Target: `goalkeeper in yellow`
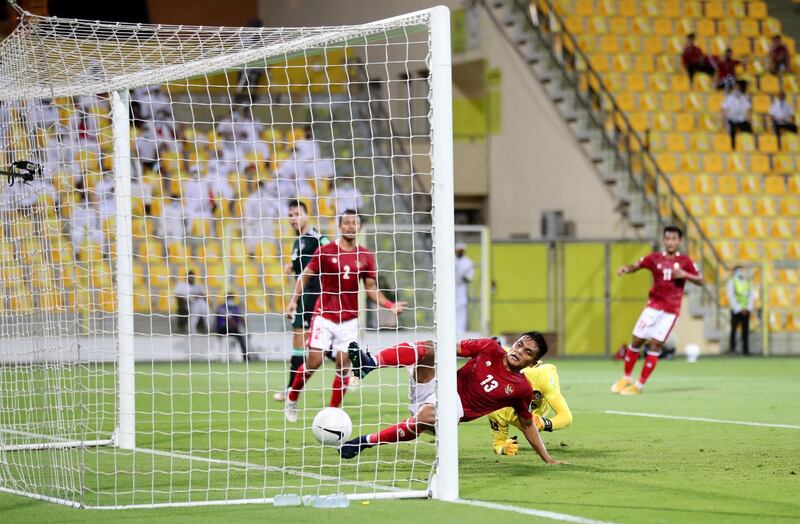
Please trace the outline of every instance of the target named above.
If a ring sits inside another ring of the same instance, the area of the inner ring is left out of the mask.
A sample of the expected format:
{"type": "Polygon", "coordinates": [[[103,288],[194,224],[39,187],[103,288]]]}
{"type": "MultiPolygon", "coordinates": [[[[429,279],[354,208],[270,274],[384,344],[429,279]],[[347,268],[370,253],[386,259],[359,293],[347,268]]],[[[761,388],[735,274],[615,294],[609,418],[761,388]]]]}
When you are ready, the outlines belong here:
{"type": "MultiPolygon", "coordinates": [[[[571,424],[572,420],[572,415],[565,399],[560,390],[559,378],[555,365],[539,363],[522,371],[531,385],[533,390],[530,410],[533,415],[533,421],[539,431],[552,431],[561,429],[571,424]]],[[[513,408],[503,408],[492,413],[488,416],[493,438],[493,449],[496,454],[507,455],[515,455],[518,451],[517,437],[509,438],[508,434],[509,424],[521,429],[518,418],[513,408]]]]}

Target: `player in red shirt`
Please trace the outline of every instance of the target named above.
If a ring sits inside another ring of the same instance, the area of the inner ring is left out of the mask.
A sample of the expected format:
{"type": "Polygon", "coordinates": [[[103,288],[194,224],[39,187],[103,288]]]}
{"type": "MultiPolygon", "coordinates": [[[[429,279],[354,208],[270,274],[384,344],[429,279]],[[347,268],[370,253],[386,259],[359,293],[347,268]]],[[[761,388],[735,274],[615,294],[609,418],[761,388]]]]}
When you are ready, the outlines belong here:
{"type": "Polygon", "coordinates": [[[363,281],[365,290],[371,300],[399,315],[405,308],[406,302],[391,303],[377,288],[375,259],[373,253],[357,244],[357,236],[361,227],[361,219],[355,211],[348,209],[339,216],[339,236],[336,242],[319,247],[297,281],[292,298],[286,309],[286,315],[291,318],[296,314],[298,302],[308,281],[319,273],[321,290],[314,316],[311,322],[308,345],[309,350],[305,363],[298,368],[287,396],[285,415],[290,422],[297,421],[297,402],[304,385],[322,363],[323,352],[330,349],[335,353],[336,369],[330,406],[339,408],[348,385],[351,370],[347,352],[348,345],[358,339],[358,313],[359,281],[363,281]]]}
{"type": "MultiPolygon", "coordinates": [[[[461,422],[471,421],[505,407],[513,407],[518,415],[523,433],[537,454],[547,463],[558,463],[550,457],[532,420],[530,407],[533,391],[522,370],[535,364],[547,351],[547,345],[541,333],[531,332],[522,335],[507,353],[496,339],[478,339],[461,341],[456,348],[456,355],[471,358],[457,372],[457,388],[459,403],[459,417],[461,422]]],[[[404,343],[380,351],[375,357],[360,349],[357,343],[352,344],[349,354],[356,373],[362,377],[380,367],[407,367],[410,375],[409,409],[413,416],[391,427],[347,441],[338,451],[343,459],[351,459],[364,450],[378,445],[415,440],[422,431],[435,431],[436,416],[435,346],[431,340],[414,344],[404,343]]]]}
{"type": "Polygon", "coordinates": [[[644,385],[656,366],[662,345],[667,339],[679,316],[684,287],[687,280],[697,285],[703,285],[703,278],[694,262],[687,256],[677,251],[683,236],[682,230],[675,226],[666,226],[663,231],[664,251],[651,253],[634,264],[623,266],[617,272],[618,276],[635,272],[643,268],[648,269],[653,274],[653,282],[647,304],[635,326],[632,341],[625,354],[624,363],[624,376],[612,385],[611,392],[626,395],[636,395],[641,393],[644,385]],[[640,377],[636,383],[632,383],[631,375],[641,348],[647,341],[649,348],[640,377]]]}
{"type": "Polygon", "coordinates": [[[687,40],[681,56],[682,63],[687,72],[691,83],[696,72],[701,72],[712,76],[715,72],[714,67],[710,64],[708,58],[699,46],[695,44],[696,37],[694,33],[687,34],[687,40]]]}
{"type": "Polygon", "coordinates": [[[741,61],[733,59],[733,53],[731,48],[726,49],[723,57],[712,55],[709,59],[710,63],[716,71],[716,77],[715,84],[717,89],[724,90],[732,89],[737,80],[736,75],[736,67],[742,64],[741,61]]]}

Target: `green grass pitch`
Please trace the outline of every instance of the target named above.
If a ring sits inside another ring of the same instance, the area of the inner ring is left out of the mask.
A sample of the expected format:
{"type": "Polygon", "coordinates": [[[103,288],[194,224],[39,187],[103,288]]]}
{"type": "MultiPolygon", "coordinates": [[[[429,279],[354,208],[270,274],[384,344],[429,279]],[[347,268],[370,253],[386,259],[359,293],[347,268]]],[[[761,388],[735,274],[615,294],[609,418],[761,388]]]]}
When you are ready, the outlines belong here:
{"type": "MultiPolygon", "coordinates": [[[[612,396],[607,390],[620,373],[621,363],[597,360],[553,360],[559,369],[563,391],[574,414],[573,427],[544,436],[552,455],[569,464],[545,467],[527,446],[515,457],[497,457],[491,451],[488,424],[482,419],[460,426],[461,497],[606,521],[635,523],[644,522],[796,522],[800,514],[800,359],[781,358],[743,359],[704,358],[694,365],[681,360],[660,363],[642,397],[612,396]],[[717,420],[693,421],[610,414],[605,411],[654,414],[717,420]],[[726,424],[718,421],[734,421],[795,426],[788,428],[726,424]]],[[[139,444],[164,449],[168,442],[175,449],[230,446],[233,450],[253,446],[269,432],[282,426],[280,406],[267,397],[275,389],[255,370],[244,374],[242,365],[218,366],[203,381],[225,381],[217,387],[238,390],[239,381],[249,381],[250,395],[227,395],[227,401],[213,395],[188,395],[189,383],[168,375],[162,367],[154,380],[138,378],[137,409],[158,413],[170,401],[173,410],[213,411],[231,405],[232,414],[192,417],[192,433],[184,425],[189,418],[154,416],[153,421],[138,419],[139,444]],[[214,428],[228,425],[252,429],[227,436],[214,433],[214,428]],[[265,407],[263,421],[252,414],[265,407]],[[247,405],[250,414],[235,409],[247,405]],[[166,397],[166,389],[180,394],[166,397]],[[251,417],[246,423],[235,417],[251,417]]],[[[520,521],[546,522],[550,520],[489,509],[424,500],[353,502],[348,509],[318,510],[307,507],[275,508],[266,504],[109,512],[73,509],[0,493],[0,513],[6,522],[89,522],[157,520],[163,522],[271,521],[276,522],[394,522],[403,514],[411,521],[471,522],[520,521]]],[[[169,485],[221,494],[231,479],[225,468],[185,468],[184,474],[154,476],[152,471],[167,465],[156,458],[146,466],[147,474],[133,481],[150,482],[157,488],[169,485]],[[207,471],[205,475],[190,476],[191,469],[207,471]]],[[[400,475],[423,478],[427,472],[423,464],[433,458],[429,443],[416,448],[418,456],[412,457],[413,445],[383,446],[380,457],[387,463],[395,461],[400,475]]],[[[377,418],[386,423],[406,413],[397,407],[378,409],[378,389],[356,389],[346,403],[349,411],[358,395],[368,407],[356,413],[353,421],[371,431],[377,418]]],[[[304,453],[303,443],[310,440],[310,432],[285,432],[289,464],[302,460],[324,475],[334,472],[334,457],[316,450],[304,453]]],[[[381,402],[403,405],[404,389],[387,387],[393,392],[381,402]]],[[[389,384],[405,378],[389,369],[381,378],[389,384]]],[[[355,468],[342,470],[347,478],[364,478],[366,472],[355,468]]],[[[376,465],[377,451],[366,451],[364,465],[376,465]]],[[[274,381],[284,380],[277,364],[270,364],[274,381]]],[[[256,461],[255,457],[232,452],[229,459],[256,461]]],[[[311,394],[308,401],[323,404],[323,395],[311,394]]],[[[189,365],[180,365],[172,369],[185,374],[189,365]]],[[[269,497],[278,486],[266,486],[269,497]]],[[[323,380],[327,384],[332,376],[328,369],[323,380]]],[[[388,483],[391,472],[378,478],[388,483]]],[[[181,460],[171,463],[181,470],[181,460]]]]}

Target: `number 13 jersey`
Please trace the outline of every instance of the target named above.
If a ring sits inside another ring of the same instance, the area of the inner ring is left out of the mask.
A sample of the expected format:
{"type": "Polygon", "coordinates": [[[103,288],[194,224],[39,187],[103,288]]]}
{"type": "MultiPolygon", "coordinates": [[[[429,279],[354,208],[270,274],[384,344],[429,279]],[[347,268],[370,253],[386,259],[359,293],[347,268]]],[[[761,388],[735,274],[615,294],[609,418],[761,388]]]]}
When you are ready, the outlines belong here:
{"type": "Polygon", "coordinates": [[[533,392],[529,382],[523,374],[510,371],[504,365],[505,350],[495,339],[474,339],[461,341],[461,355],[471,359],[457,372],[457,389],[464,412],[461,422],[470,421],[505,407],[513,407],[520,418],[532,418],[529,408],[533,392]]]}

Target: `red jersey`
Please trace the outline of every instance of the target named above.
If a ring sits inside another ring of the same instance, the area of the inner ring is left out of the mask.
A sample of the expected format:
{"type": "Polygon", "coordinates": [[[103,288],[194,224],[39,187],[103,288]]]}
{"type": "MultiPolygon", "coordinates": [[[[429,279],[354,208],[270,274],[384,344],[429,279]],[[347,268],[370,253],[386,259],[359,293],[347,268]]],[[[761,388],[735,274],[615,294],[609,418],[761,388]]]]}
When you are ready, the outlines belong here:
{"type": "Polygon", "coordinates": [[[506,407],[513,407],[520,418],[532,419],[529,407],[533,393],[530,383],[522,373],[509,371],[504,364],[505,351],[495,339],[474,339],[461,341],[461,355],[471,359],[457,371],[457,390],[464,412],[461,422],[467,422],[506,407]]]}
{"type": "Polygon", "coordinates": [[[359,280],[364,280],[368,278],[376,279],[376,266],[374,256],[370,250],[357,246],[353,251],[347,251],[340,248],[337,242],[318,247],[307,267],[311,272],[320,275],[321,293],[317,303],[316,313],[329,320],[338,323],[353,319],[358,317],[359,280]]]}
{"type": "Polygon", "coordinates": [[[706,57],[701,48],[695,45],[686,45],[683,51],[682,56],[682,62],[684,67],[687,67],[691,64],[696,64],[703,65],[706,61],[706,57]]]}
{"type": "Polygon", "coordinates": [[[736,78],[735,69],[742,62],[732,59],[728,60],[714,55],[712,64],[716,71],[718,84],[729,77],[736,78]]]}
{"type": "Polygon", "coordinates": [[[638,263],[638,267],[649,269],[653,276],[653,285],[650,290],[647,306],[656,309],[679,316],[680,311],[685,279],[673,279],[672,274],[676,266],[689,273],[699,274],[699,270],[694,262],[689,257],[678,252],[674,255],[670,256],[663,252],[653,252],[642,258],[638,263]]]}

